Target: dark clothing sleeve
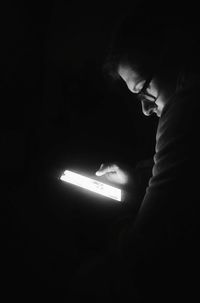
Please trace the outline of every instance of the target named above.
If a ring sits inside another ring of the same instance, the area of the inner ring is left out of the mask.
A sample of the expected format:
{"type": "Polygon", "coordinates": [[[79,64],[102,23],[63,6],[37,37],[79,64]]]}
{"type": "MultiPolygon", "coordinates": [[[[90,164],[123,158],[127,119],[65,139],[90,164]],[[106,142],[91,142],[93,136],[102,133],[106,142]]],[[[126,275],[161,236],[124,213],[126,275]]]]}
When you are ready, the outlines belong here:
{"type": "MultiPolygon", "coordinates": [[[[142,202],[137,216],[134,222],[129,222],[122,231],[119,240],[119,247],[120,253],[126,260],[129,267],[131,263],[133,270],[137,276],[140,282],[146,279],[147,285],[151,281],[158,283],[160,279],[167,277],[167,273],[172,272],[180,278],[182,270],[186,267],[190,268],[191,261],[195,256],[199,236],[200,204],[198,193],[199,183],[198,173],[200,172],[199,125],[200,101],[198,95],[198,90],[194,88],[177,93],[169,102],[166,106],[160,119],[157,132],[156,151],[154,158],[154,164],[152,173],[146,193],[142,202]]],[[[197,252],[196,255],[195,266],[198,258],[197,252]]]]}
{"type": "Polygon", "coordinates": [[[199,127],[198,123],[200,108],[200,103],[196,91],[193,92],[187,91],[181,93],[173,98],[168,104],[163,113],[158,126],[157,136],[156,151],[154,158],[154,163],[153,171],[146,194],[142,202],[134,228],[143,233],[148,229],[148,234],[154,227],[153,234],[160,235],[163,240],[165,235],[169,241],[176,234],[182,233],[189,228],[189,225],[194,223],[196,213],[199,209],[199,205],[197,201],[198,197],[198,178],[196,178],[196,171],[198,172],[200,167],[199,160],[200,155],[199,151],[199,127]]]}

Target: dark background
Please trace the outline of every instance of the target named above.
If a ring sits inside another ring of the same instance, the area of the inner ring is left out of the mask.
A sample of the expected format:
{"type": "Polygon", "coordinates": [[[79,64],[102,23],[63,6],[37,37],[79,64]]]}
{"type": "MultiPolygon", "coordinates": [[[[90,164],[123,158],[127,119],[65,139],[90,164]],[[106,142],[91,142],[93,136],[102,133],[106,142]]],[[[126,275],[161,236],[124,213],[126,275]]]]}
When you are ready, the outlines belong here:
{"type": "Polygon", "coordinates": [[[1,123],[0,133],[1,147],[1,158],[0,162],[2,191],[1,192],[1,265],[2,289],[8,300],[12,297],[18,297],[27,302],[34,300],[40,295],[45,299],[54,297],[65,298],[68,283],[80,264],[86,261],[91,257],[104,251],[108,243],[107,234],[110,225],[117,216],[128,210],[125,206],[62,183],[58,178],[64,169],[74,169],[92,176],[102,163],[108,161],[118,161],[129,166],[131,171],[139,161],[151,158],[154,152],[155,134],[157,119],[143,116],[139,105],[123,83],[112,84],[103,76],[102,67],[112,32],[119,17],[135,7],[138,1],[96,1],[80,2],[59,0],[46,3],[35,1],[6,1],[1,5],[0,16],[1,28],[0,69],[1,123]]]}

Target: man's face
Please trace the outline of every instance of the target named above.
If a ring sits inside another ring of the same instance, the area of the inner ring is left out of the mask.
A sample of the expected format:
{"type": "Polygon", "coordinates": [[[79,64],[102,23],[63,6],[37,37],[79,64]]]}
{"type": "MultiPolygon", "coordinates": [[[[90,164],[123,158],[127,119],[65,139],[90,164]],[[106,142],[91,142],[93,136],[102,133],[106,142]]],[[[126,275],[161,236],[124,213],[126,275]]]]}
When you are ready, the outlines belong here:
{"type": "Polygon", "coordinates": [[[145,84],[147,79],[142,78],[142,77],[127,64],[120,64],[118,69],[118,73],[122,79],[126,82],[128,88],[132,93],[137,94],[142,106],[142,110],[144,115],[148,116],[154,113],[159,117],[161,116],[162,111],[165,104],[162,99],[160,92],[154,80],[151,81],[143,94],[139,94],[140,92],[143,88],[145,84]]]}

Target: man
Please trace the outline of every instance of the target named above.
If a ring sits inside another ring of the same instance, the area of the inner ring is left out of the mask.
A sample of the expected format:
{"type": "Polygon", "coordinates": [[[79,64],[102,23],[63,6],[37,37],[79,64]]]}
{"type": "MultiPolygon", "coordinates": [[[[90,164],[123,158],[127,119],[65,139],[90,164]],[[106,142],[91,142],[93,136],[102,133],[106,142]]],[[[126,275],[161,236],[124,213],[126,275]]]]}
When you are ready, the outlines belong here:
{"type": "MultiPolygon", "coordinates": [[[[189,12],[176,14],[171,10],[159,10],[153,14],[150,8],[146,9],[146,15],[143,6],[141,10],[137,10],[137,14],[129,16],[122,22],[112,43],[106,66],[107,70],[116,78],[124,81],[131,92],[136,95],[141,103],[143,113],[148,116],[155,113],[159,118],[153,169],[145,195],[141,203],[136,219],[124,225],[119,236],[119,241],[116,250],[123,268],[124,278],[127,272],[128,278],[125,283],[119,282],[119,287],[123,288],[124,284],[132,282],[129,287],[130,299],[134,298],[130,292],[139,292],[141,296],[139,301],[151,300],[160,302],[172,300],[193,299],[198,295],[197,278],[196,274],[200,270],[198,241],[200,237],[200,230],[199,226],[200,218],[199,180],[200,164],[199,132],[200,128],[199,122],[200,104],[199,90],[200,84],[200,66],[198,32],[198,22],[194,17],[191,23],[189,12]]],[[[96,175],[103,176],[121,184],[127,184],[128,176],[121,168],[114,164],[102,165],[96,175]]]]}

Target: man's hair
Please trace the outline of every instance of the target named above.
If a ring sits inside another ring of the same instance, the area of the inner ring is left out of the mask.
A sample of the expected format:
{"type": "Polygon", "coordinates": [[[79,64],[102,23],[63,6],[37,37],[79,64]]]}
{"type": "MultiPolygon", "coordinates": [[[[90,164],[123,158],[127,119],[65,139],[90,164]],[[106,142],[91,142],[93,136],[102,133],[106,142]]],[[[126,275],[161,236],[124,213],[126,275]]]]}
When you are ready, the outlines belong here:
{"type": "Polygon", "coordinates": [[[196,33],[194,35],[194,28],[196,32],[196,26],[194,20],[190,24],[190,15],[188,11],[180,10],[180,12],[171,7],[165,8],[163,3],[159,6],[146,5],[145,3],[142,3],[136,7],[134,12],[123,17],[118,24],[110,43],[106,59],[103,68],[104,72],[110,75],[115,79],[119,79],[118,70],[119,64],[128,64],[142,76],[147,77],[154,75],[159,68],[164,68],[168,69],[179,68],[185,64],[188,58],[192,55],[195,48],[193,44],[196,39],[196,33]]]}

